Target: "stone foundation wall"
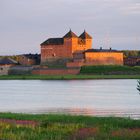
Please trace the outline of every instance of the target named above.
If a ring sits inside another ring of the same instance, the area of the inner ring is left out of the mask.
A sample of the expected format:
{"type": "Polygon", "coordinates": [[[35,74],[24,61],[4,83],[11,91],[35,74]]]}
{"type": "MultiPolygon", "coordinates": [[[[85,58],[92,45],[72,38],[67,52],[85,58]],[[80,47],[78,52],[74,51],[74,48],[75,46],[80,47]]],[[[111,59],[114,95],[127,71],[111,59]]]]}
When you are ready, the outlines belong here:
{"type": "Polygon", "coordinates": [[[49,58],[47,59],[43,62],[41,63],[42,67],[44,64],[44,66],[53,67],[66,67],[66,63],[71,61],[73,59],[67,58],[49,58]]]}
{"type": "Polygon", "coordinates": [[[84,63],[82,62],[71,62],[67,63],[67,65],[68,68],[80,67],[84,65],[84,63]]]}
{"type": "Polygon", "coordinates": [[[13,66],[15,67],[11,67],[8,72],[9,75],[27,75],[31,74],[33,67],[31,66],[13,66]]]}
{"type": "Polygon", "coordinates": [[[78,69],[79,68],[75,69],[36,69],[32,70],[32,74],[37,75],[75,75],[80,73],[80,68],[78,69]]]}
{"type": "Polygon", "coordinates": [[[0,66],[0,75],[8,75],[8,74],[10,67],[11,66],[0,66]]]}

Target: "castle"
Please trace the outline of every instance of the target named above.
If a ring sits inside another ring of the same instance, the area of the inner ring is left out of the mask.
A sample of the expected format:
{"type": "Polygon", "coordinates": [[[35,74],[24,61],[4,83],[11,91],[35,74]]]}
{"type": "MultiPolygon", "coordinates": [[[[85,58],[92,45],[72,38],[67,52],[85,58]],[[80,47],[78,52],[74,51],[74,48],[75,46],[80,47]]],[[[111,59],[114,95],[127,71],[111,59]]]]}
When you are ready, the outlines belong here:
{"type": "Polygon", "coordinates": [[[42,43],[41,46],[41,63],[44,64],[46,63],[47,66],[48,62],[52,62],[53,63],[54,61],[61,60],[61,62],[65,62],[67,67],[79,67],[85,65],[123,65],[123,53],[119,51],[110,49],[101,49],[103,48],[97,49],[92,49],[92,37],[85,31],[78,37],[77,35],[70,30],[68,33],[61,38],[50,38],[42,43]]]}

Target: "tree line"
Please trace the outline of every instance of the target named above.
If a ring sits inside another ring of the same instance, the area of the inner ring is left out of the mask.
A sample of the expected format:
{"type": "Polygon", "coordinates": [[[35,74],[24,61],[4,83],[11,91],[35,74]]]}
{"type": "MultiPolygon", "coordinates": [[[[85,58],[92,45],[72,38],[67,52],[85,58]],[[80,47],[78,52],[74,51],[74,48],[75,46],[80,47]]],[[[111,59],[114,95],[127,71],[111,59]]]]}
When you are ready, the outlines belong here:
{"type": "Polygon", "coordinates": [[[140,50],[123,50],[124,56],[127,57],[140,57],[140,50]]]}

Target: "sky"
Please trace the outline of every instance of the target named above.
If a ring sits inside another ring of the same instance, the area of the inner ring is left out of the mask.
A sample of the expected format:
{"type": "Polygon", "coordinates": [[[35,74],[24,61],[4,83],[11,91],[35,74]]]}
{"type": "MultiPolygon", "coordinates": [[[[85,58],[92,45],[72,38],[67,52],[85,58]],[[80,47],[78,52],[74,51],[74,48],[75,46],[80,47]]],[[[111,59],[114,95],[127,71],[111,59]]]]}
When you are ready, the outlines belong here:
{"type": "Polygon", "coordinates": [[[40,44],[44,41],[49,38],[58,37],[63,37],[70,29],[79,36],[85,29],[93,38],[93,48],[98,48],[102,47],[106,49],[112,47],[110,48],[121,50],[127,49],[132,50],[136,49],[140,51],[140,0],[0,0],[0,55],[12,55],[28,53],[40,53],[40,44]]]}

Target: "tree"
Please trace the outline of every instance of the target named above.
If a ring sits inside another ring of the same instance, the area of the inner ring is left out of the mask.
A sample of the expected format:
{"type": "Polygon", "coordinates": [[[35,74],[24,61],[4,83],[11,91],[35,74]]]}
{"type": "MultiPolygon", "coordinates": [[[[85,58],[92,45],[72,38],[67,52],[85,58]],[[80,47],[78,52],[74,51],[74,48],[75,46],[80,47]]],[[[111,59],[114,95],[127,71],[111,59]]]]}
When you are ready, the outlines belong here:
{"type": "Polygon", "coordinates": [[[138,51],[138,56],[140,56],[140,51],[138,51]]]}
{"type": "Polygon", "coordinates": [[[137,89],[139,92],[140,94],[140,80],[138,80],[137,89]]]}

